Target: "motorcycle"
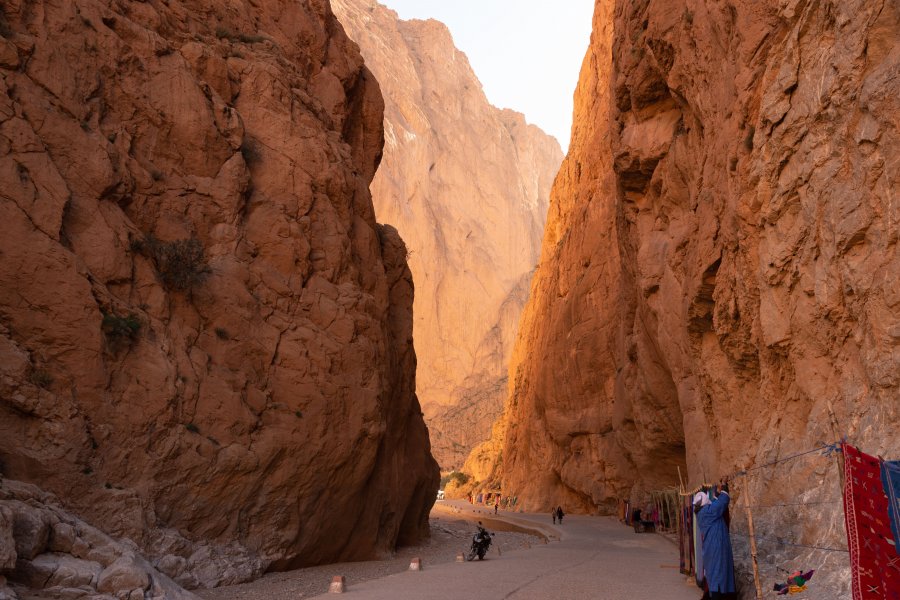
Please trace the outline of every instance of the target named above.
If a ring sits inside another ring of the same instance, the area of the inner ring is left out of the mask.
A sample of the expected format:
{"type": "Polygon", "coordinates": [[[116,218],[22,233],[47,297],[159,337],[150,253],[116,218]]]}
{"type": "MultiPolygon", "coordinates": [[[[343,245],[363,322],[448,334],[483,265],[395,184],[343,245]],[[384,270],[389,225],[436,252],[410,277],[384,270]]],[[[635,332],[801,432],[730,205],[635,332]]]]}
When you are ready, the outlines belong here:
{"type": "Polygon", "coordinates": [[[467,557],[468,562],[473,560],[477,554],[479,560],[483,560],[492,542],[491,534],[487,531],[479,524],[478,531],[473,537],[471,549],[467,557]]]}

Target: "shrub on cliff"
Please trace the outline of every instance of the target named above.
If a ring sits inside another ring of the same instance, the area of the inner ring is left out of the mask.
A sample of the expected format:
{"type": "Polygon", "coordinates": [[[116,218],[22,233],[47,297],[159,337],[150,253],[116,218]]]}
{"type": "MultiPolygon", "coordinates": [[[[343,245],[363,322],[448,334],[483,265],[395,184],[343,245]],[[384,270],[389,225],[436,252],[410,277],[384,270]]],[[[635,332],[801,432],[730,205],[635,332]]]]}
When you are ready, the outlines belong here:
{"type": "Polygon", "coordinates": [[[132,313],[127,316],[122,316],[111,313],[104,313],[101,325],[101,329],[105,335],[109,349],[114,353],[116,353],[128,347],[137,339],[141,326],[140,321],[136,315],[132,313]]]}
{"type": "Polygon", "coordinates": [[[441,478],[440,485],[441,489],[445,488],[452,481],[456,487],[460,487],[468,483],[470,477],[464,473],[455,471],[441,478]]]}
{"type": "Polygon", "coordinates": [[[132,248],[150,258],[153,262],[164,287],[171,290],[186,291],[202,283],[210,272],[201,242],[195,238],[183,239],[170,242],[164,242],[151,235],[144,240],[133,242],[132,248]]]}

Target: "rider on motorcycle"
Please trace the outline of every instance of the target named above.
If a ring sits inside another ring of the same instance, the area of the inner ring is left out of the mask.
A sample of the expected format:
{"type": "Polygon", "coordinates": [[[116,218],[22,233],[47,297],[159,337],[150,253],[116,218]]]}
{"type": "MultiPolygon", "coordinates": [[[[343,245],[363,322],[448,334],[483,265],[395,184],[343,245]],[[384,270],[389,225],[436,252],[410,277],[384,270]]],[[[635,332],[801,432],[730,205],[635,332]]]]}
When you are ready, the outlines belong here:
{"type": "Polygon", "coordinates": [[[492,541],[490,533],[482,526],[482,522],[478,521],[478,530],[473,537],[472,546],[467,558],[470,562],[477,555],[479,559],[482,561],[490,546],[492,541]]]}

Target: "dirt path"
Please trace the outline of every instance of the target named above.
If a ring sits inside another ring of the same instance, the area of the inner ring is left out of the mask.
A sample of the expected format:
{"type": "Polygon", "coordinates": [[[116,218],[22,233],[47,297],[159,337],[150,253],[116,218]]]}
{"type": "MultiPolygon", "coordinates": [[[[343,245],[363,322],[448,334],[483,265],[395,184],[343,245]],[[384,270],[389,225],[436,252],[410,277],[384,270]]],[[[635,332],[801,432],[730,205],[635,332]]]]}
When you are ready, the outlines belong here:
{"type": "Polygon", "coordinates": [[[425,546],[403,550],[390,560],[327,566],[269,575],[254,583],[206,591],[199,595],[210,600],[276,600],[318,597],[323,599],[335,596],[324,593],[333,575],[345,575],[348,586],[345,596],[371,600],[456,600],[460,598],[485,597],[518,600],[543,600],[585,598],[596,600],[697,600],[701,593],[679,573],[677,548],[670,542],[654,534],[636,534],[611,518],[566,515],[564,525],[553,526],[546,515],[501,513],[496,518],[485,509],[478,512],[465,503],[441,503],[432,514],[433,534],[431,542],[425,546]],[[471,521],[480,519],[497,536],[500,552],[494,546],[484,562],[455,563],[455,554],[467,547],[474,529],[471,521]],[[421,557],[425,569],[420,572],[407,572],[410,557],[421,557]],[[534,531],[537,535],[524,534],[523,530],[534,531]]]}
{"type": "MultiPolygon", "coordinates": [[[[431,538],[422,546],[401,549],[392,557],[377,561],[335,564],[280,573],[271,573],[251,583],[194,592],[202,598],[209,600],[294,600],[313,597],[326,592],[333,576],[338,574],[346,577],[349,584],[354,586],[364,582],[407,571],[412,557],[419,557],[426,566],[455,562],[457,553],[467,550],[475,530],[474,522],[487,515],[477,514],[470,511],[458,512],[439,503],[432,512],[430,521],[432,533],[431,538]]],[[[487,524],[492,532],[499,532],[495,538],[502,552],[506,553],[545,543],[545,534],[510,523],[498,523],[497,528],[492,521],[487,524]]]]}

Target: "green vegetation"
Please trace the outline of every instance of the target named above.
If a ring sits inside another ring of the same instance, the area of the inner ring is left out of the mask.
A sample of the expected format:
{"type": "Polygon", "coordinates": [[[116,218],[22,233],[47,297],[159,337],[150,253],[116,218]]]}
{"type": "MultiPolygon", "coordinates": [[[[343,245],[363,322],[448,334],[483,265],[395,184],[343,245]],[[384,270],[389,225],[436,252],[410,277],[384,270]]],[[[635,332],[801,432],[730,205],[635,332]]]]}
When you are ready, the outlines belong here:
{"type": "Polygon", "coordinates": [[[229,340],[230,336],[226,329],[218,327],[214,330],[217,337],[222,340],[229,340]]]}
{"type": "Polygon", "coordinates": [[[101,325],[101,329],[105,336],[110,349],[115,353],[130,346],[137,338],[141,327],[141,323],[137,316],[132,313],[127,316],[121,316],[114,313],[104,313],[101,325]]]}
{"type": "Polygon", "coordinates": [[[215,34],[218,39],[226,39],[233,42],[237,41],[248,44],[259,43],[268,39],[266,36],[255,34],[236,33],[225,27],[220,26],[216,28],[215,34]]]}
{"type": "Polygon", "coordinates": [[[33,369],[29,375],[29,379],[32,384],[44,389],[48,389],[53,385],[54,380],[51,374],[42,369],[33,369]]]}
{"type": "Polygon", "coordinates": [[[188,423],[185,427],[187,430],[193,433],[199,433],[199,428],[196,424],[192,423],[188,423]]]}
{"type": "Polygon", "coordinates": [[[210,272],[202,244],[197,238],[193,238],[164,242],[151,235],[142,241],[134,240],[131,245],[132,250],[142,253],[153,261],[164,287],[171,290],[186,291],[202,283],[210,272]]]}
{"type": "Polygon", "coordinates": [[[441,478],[440,484],[440,488],[443,489],[451,482],[455,483],[456,487],[460,487],[466,484],[471,478],[466,474],[458,471],[454,471],[441,478]]]}

